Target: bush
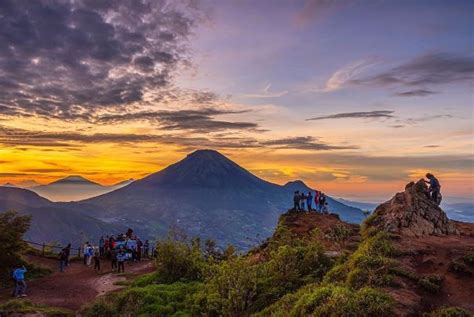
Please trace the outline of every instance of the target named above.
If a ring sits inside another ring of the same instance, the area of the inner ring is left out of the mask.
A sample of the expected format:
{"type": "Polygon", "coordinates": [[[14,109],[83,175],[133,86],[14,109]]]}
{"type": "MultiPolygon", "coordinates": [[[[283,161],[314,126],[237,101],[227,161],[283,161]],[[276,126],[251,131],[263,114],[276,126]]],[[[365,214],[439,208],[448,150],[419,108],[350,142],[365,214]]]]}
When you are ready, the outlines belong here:
{"type": "Polygon", "coordinates": [[[165,283],[173,283],[179,281],[191,281],[202,280],[206,270],[208,269],[207,264],[200,247],[198,238],[189,243],[169,238],[158,242],[155,249],[156,255],[155,265],[158,282],[165,283]]]}
{"type": "Polygon", "coordinates": [[[84,317],[120,316],[124,315],[129,316],[144,316],[192,316],[189,310],[192,306],[192,297],[203,284],[197,282],[183,283],[179,282],[171,284],[148,285],[143,287],[132,287],[118,293],[113,294],[97,302],[93,305],[84,309],[82,313],[84,317]]]}
{"type": "Polygon", "coordinates": [[[37,313],[43,316],[55,316],[59,317],[70,316],[74,316],[73,312],[69,310],[61,308],[51,307],[44,305],[33,304],[32,302],[25,300],[20,300],[16,299],[14,300],[10,300],[3,304],[0,304],[0,316],[18,314],[32,314],[37,313]]]}
{"type": "Polygon", "coordinates": [[[440,276],[432,275],[434,276],[429,276],[421,278],[418,281],[418,286],[423,289],[429,292],[433,293],[437,293],[440,291],[442,284],[442,279],[440,276]]]}
{"type": "Polygon", "coordinates": [[[205,288],[195,296],[194,315],[219,316],[249,316],[252,304],[255,303],[257,296],[257,278],[259,270],[259,265],[250,265],[242,256],[214,265],[211,271],[211,276],[206,284],[205,288]]]}
{"type": "Polygon", "coordinates": [[[442,308],[433,312],[423,314],[423,317],[471,317],[473,314],[461,308],[457,307],[450,307],[448,308],[442,308]]]}
{"type": "Polygon", "coordinates": [[[312,316],[355,316],[393,316],[393,300],[387,295],[377,290],[370,288],[363,288],[359,290],[354,290],[348,287],[331,285],[325,286],[319,286],[311,285],[294,294],[287,295],[273,305],[267,308],[263,311],[255,315],[260,317],[269,316],[291,316],[295,317],[312,316]]]}
{"type": "Polygon", "coordinates": [[[23,236],[30,226],[31,216],[19,216],[16,212],[8,211],[0,214],[0,281],[7,281],[11,280],[11,273],[14,268],[19,265],[25,264],[21,257],[22,252],[26,251],[27,245],[23,240],[23,236]]]}

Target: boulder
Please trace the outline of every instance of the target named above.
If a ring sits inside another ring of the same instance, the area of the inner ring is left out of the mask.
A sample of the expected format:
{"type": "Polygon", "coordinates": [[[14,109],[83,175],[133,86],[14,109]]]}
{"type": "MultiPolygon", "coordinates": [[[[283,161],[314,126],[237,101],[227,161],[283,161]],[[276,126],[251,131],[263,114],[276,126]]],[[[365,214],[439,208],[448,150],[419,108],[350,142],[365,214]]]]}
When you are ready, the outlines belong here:
{"type": "Polygon", "coordinates": [[[411,182],[406,185],[404,192],[397,193],[392,199],[378,206],[374,212],[374,214],[371,218],[370,225],[374,226],[379,229],[392,233],[409,236],[438,235],[459,234],[454,223],[449,220],[446,214],[437,204],[430,200],[427,194],[428,187],[422,178],[417,182],[411,182]]]}

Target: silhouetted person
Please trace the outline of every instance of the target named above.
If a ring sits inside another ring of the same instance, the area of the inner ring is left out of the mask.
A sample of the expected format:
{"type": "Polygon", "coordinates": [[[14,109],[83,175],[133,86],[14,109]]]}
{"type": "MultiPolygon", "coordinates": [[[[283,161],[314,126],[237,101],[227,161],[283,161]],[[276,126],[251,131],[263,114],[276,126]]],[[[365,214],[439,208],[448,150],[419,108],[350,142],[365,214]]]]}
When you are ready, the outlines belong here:
{"type": "Polygon", "coordinates": [[[427,172],[426,176],[428,179],[428,181],[424,181],[429,184],[428,195],[437,205],[439,205],[441,200],[440,191],[441,186],[438,180],[433,174],[427,172]]]}
{"type": "Polygon", "coordinates": [[[294,203],[294,211],[300,211],[300,196],[299,191],[295,191],[293,199],[294,203]]]}
{"type": "Polygon", "coordinates": [[[99,241],[99,255],[102,256],[106,253],[104,253],[105,251],[105,241],[103,236],[102,235],[99,241]]]}
{"type": "Polygon", "coordinates": [[[319,201],[320,208],[320,212],[325,213],[327,213],[327,209],[326,198],[325,194],[321,192],[320,194],[319,201]]]}
{"type": "Polygon", "coordinates": [[[117,257],[118,253],[116,249],[111,249],[111,265],[112,271],[115,271],[117,268],[117,257]]]}
{"type": "Polygon", "coordinates": [[[69,260],[71,248],[71,244],[69,243],[66,247],[61,250],[65,252],[65,266],[69,266],[69,260]]]}
{"type": "Polygon", "coordinates": [[[144,257],[149,258],[149,241],[147,240],[145,240],[145,242],[143,246],[144,253],[144,257]]]}
{"type": "Polygon", "coordinates": [[[94,262],[94,270],[96,270],[100,271],[101,267],[100,266],[100,251],[96,250],[95,250],[93,258],[94,262]]]}
{"type": "Polygon", "coordinates": [[[124,250],[122,249],[118,252],[117,256],[118,268],[118,273],[123,272],[125,272],[124,267],[124,263],[126,259],[126,254],[124,250]]]}
{"type": "Polygon", "coordinates": [[[64,272],[64,269],[66,265],[67,261],[67,254],[65,250],[67,248],[63,248],[59,254],[58,256],[59,258],[59,264],[60,272],[64,272]]]}
{"type": "Polygon", "coordinates": [[[302,194],[301,192],[300,199],[300,209],[303,213],[305,210],[305,203],[306,197],[303,192],[302,194]]]}

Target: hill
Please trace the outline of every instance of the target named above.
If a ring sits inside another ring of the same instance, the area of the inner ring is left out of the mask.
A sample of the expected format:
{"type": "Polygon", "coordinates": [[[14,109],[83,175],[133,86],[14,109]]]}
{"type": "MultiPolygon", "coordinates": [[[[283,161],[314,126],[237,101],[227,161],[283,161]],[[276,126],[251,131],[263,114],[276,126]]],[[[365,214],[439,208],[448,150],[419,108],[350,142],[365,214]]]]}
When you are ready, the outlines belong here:
{"type": "Polygon", "coordinates": [[[93,197],[104,194],[128,185],[134,180],[128,180],[109,186],[105,186],[95,182],[93,182],[79,175],[72,175],[61,179],[57,180],[46,185],[42,185],[30,187],[29,189],[46,198],[53,201],[77,201],[93,197]]]}
{"type": "Polygon", "coordinates": [[[52,202],[31,191],[25,189],[4,187],[0,187],[0,211],[13,210],[21,214],[27,214],[32,215],[32,223],[30,229],[25,235],[25,239],[39,243],[58,242],[63,244],[73,242],[76,246],[82,241],[96,239],[104,234],[122,232],[124,228],[120,226],[107,224],[84,213],[78,210],[73,210],[64,205],[52,202]]]}
{"type": "MultiPolygon", "coordinates": [[[[224,246],[230,242],[241,249],[246,249],[254,245],[271,234],[281,212],[292,205],[292,196],[295,189],[302,191],[313,190],[301,182],[290,183],[282,186],[268,182],[259,178],[218,152],[210,150],[201,150],[192,153],[182,160],[162,170],[115,191],[70,205],[74,208],[80,208],[101,219],[115,223],[128,225],[147,233],[149,237],[164,236],[170,228],[177,227],[183,229],[188,235],[214,239],[224,246]]],[[[347,206],[329,198],[329,207],[331,211],[339,214],[342,219],[352,222],[360,222],[364,217],[361,210],[347,206]]]]}

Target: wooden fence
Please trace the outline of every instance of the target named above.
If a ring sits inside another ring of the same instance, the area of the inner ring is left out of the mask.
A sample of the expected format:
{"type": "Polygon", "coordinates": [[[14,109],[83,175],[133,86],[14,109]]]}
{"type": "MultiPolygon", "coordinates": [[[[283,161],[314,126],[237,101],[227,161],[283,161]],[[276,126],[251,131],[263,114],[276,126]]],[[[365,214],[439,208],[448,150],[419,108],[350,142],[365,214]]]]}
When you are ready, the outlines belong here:
{"type": "MultiPolygon", "coordinates": [[[[59,250],[60,252],[65,246],[47,244],[45,243],[40,243],[24,240],[22,240],[32,247],[36,249],[41,251],[41,255],[44,256],[47,254],[46,250],[51,250],[51,253],[56,254],[54,253],[59,254],[59,250]],[[58,250],[57,251],[57,252],[54,251],[58,250]]],[[[80,257],[82,248],[81,247],[75,248],[71,248],[71,254],[74,254],[75,251],[77,251],[77,256],[80,257]]]]}

